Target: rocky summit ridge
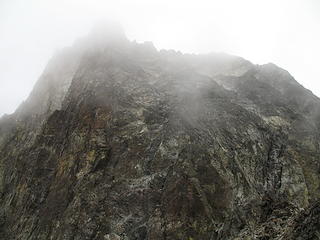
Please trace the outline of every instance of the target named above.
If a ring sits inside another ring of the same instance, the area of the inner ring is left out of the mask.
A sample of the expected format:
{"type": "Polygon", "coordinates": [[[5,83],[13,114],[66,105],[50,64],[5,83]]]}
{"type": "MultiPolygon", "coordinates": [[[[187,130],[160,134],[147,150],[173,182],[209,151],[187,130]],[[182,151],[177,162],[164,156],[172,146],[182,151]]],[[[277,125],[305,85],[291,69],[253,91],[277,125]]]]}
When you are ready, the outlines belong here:
{"type": "Polygon", "coordinates": [[[110,25],[107,29],[99,27],[86,37],[80,39],[72,46],[61,50],[51,59],[27,100],[11,115],[0,118],[0,239],[31,240],[36,239],[79,240],[83,239],[106,240],[180,239],[187,240],[311,239],[320,239],[320,130],[320,99],[304,88],[286,71],[273,64],[255,65],[242,58],[225,54],[214,53],[199,55],[164,50],[158,51],[150,42],[138,43],[129,41],[122,30],[110,25]]]}

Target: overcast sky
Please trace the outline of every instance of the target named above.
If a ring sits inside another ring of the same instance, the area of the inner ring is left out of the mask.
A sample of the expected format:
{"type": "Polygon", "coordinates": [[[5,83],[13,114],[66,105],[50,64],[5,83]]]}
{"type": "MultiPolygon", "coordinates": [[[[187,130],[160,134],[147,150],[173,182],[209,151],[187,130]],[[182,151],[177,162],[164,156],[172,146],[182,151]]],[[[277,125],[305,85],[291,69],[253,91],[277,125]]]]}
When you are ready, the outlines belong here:
{"type": "Polygon", "coordinates": [[[124,28],[129,39],[141,42],[151,40],[158,49],[174,49],[189,53],[224,52],[244,57],[254,63],[261,64],[272,62],[289,71],[300,83],[320,96],[320,0],[197,0],[193,1],[183,0],[66,0],[0,0],[0,116],[4,113],[12,113],[21,102],[26,99],[49,59],[57,49],[71,45],[76,38],[87,34],[95,22],[105,19],[114,19],[120,21],[124,28]]]}

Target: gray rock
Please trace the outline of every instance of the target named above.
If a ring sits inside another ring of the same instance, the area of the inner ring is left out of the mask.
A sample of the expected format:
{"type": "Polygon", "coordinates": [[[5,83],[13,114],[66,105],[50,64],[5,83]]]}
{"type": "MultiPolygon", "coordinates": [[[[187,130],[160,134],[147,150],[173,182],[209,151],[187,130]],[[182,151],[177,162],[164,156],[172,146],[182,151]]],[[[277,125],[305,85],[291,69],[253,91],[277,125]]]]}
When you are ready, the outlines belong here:
{"type": "Polygon", "coordinates": [[[140,44],[128,41],[121,31],[115,31],[118,35],[110,37],[110,30],[101,34],[96,29],[93,34],[77,42],[74,46],[59,53],[50,63],[29,97],[14,114],[0,118],[0,235],[2,239],[169,239],[317,239],[320,219],[318,208],[320,180],[319,155],[320,100],[310,92],[297,83],[289,73],[272,64],[257,66],[241,58],[224,54],[191,55],[173,51],[158,51],[149,43],[140,44]]]}

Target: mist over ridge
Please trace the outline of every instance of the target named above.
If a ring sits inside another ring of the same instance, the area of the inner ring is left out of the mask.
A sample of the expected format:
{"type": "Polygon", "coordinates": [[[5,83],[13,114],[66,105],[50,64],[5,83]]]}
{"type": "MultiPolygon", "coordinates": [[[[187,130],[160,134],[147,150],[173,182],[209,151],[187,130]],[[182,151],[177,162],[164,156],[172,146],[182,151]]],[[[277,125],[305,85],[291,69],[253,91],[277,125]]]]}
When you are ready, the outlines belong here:
{"type": "Polygon", "coordinates": [[[261,1],[245,0],[240,2],[235,0],[218,1],[204,0],[200,5],[197,1],[141,0],[136,1],[122,0],[118,1],[86,0],[53,1],[45,0],[31,0],[27,2],[19,0],[6,0],[0,2],[0,30],[1,62],[0,77],[1,81],[0,98],[0,116],[4,113],[12,113],[22,101],[26,99],[43,70],[46,64],[56,50],[72,44],[75,39],[86,34],[95,22],[105,18],[118,19],[123,25],[130,40],[135,39],[139,42],[152,41],[157,49],[173,49],[187,53],[224,52],[245,58],[256,64],[262,64],[272,62],[288,71],[305,87],[319,95],[317,58],[320,54],[318,44],[320,40],[319,23],[319,4],[313,0],[302,1],[298,0],[284,0],[280,2],[275,0],[261,1]]]}

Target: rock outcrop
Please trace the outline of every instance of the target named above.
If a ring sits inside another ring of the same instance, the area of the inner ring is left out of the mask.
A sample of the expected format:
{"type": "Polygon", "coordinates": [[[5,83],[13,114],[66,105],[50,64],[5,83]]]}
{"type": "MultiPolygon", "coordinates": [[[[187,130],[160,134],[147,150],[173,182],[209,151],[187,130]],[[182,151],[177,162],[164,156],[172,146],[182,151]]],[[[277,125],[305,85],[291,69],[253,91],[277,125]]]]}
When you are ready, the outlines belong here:
{"type": "Polygon", "coordinates": [[[249,239],[319,239],[320,155],[320,99],[304,88],[286,71],[272,64],[255,65],[241,58],[224,54],[191,55],[174,51],[156,50],[150,42],[141,44],[127,40],[123,32],[112,27],[112,32],[97,27],[92,34],[76,42],[74,46],[61,51],[52,59],[27,100],[11,115],[0,118],[0,239],[73,239],[113,239],[184,239],[188,240],[249,239]]]}

